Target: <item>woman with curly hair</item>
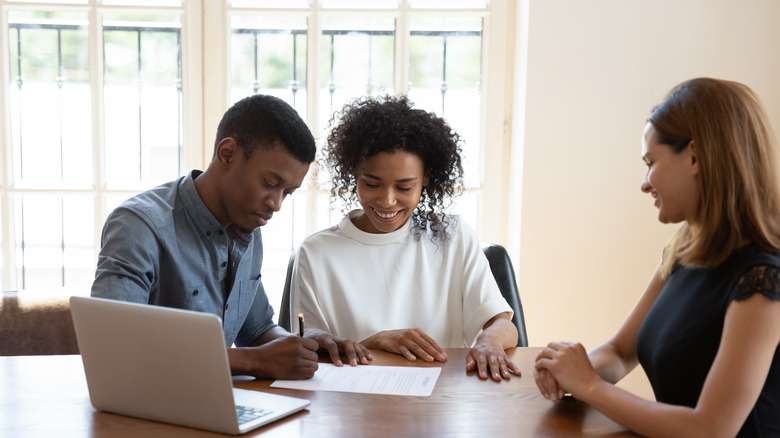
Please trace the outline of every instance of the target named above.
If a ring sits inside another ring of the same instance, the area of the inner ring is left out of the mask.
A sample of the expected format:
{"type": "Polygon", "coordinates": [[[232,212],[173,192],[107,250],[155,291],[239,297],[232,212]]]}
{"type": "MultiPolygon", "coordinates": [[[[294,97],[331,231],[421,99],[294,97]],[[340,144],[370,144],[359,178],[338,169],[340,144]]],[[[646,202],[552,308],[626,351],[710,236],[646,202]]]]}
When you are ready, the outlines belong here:
{"type": "Polygon", "coordinates": [[[581,344],[572,342],[552,342],[538,355],[535,367],[535,380],[544,397],[558,402],[566,391],[640,435],[651,437],[780,437],[780,196],[775,157],[775,142],[766,116],[754,92],[740,83],[700,77],[678,85],[650,115],[643,133],[642,156],[648,168],[640,190],[652,196],[661,223],[680,223],[639,301],[611,339],[587,353],[581,344]],[[613,385],[640,363],[653,387],[656,400],[648,402],[613,385]]]}
{"type": "Polygon", "coordinates": [[[370,356],[369,349],[379,349],[402,355],[409,360],[443,361],[447,359],[443,347],[471,347],[466,369],[476,369],[481,378],[506,379],[520,372],[503,351],[516,345],[518,333],[511,321],[512,311],[499,291],[476,235],[458,216],[443,213],[462,188],[462,174],[460,139],[444,120],[431,113],[418,109],[405,97],[387,97],[355,100],[333,118],[338,121],[327,139],[324,161],[332,175],[331,200],[343,200],[346,205],[360,204],[361,209],[353,210],[337,225],[313,234],[299,247],[291,281],[291,300],[294,315],[302,311],[307,321],[306,336],[317,340],[321,348],[329,351],[336,364],[340,366],[339,354],[345,355],[351,364],[366,363],[370,356]]]}

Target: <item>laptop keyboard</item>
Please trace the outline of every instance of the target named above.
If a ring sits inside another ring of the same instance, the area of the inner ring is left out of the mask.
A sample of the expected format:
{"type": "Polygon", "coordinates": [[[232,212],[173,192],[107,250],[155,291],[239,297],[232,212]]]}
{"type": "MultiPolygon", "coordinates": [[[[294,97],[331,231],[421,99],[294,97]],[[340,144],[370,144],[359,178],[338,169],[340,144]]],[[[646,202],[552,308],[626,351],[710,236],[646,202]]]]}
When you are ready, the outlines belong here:
{"type": "Polygon", "coordinates": [[[272,411],[270,410],[240,405],[236,405],[236,410],[239,424],[243,424],[247,422],[252,421],[272,413],[272,411]]]}

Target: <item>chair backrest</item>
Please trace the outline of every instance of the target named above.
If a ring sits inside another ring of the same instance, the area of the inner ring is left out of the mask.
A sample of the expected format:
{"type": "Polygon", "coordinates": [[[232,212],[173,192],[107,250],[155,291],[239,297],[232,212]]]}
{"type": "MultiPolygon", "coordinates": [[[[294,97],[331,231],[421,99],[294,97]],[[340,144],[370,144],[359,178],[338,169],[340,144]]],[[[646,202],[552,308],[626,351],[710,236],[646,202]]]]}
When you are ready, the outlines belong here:
{"type": "MultiPolygon", "coordinates": [[[[501,245],[492,244],[482,247],[487,258],[493,275],[502,294],[514,312],[512,320],[518,331],[518,341],[517,346],[523,347],[528,346],[528,342],[522,306],[519,295],[516,279],[511,261],[507,252],[501,245]]],[[[295,257],[295,252],[290,257],[279,313],[278,324],[287,331],[292,331],[290,293],[290,285],[295,257]]]]}
{"type": "Polygon", "coordinates": [[[518,332],[518,339],[517,346],[522,347],[528,346],[528,342],[523,311],[513,267],[507,251],[501,245],[493,244],[483,245],[483,250],[488,260],[493,275],[502,294],[512,309],[514,313],[512,320],[516,327],[518,332]]]}
{"type": "Polygon", "coordinates": [[[0,303],[0,356],[31,355],[50,355],[75,354],[79,353],[68,300],[69,296],[64,294],[50,293],[43,291],[25,291],[21,292],[11,291],[3,291],[0,303]]]}
{"type": "Polygon", "coordinates": [[[278,325],[290,332],[292,331],[292,326],[290,318],[292,310],[290,299],[290,293],[291,281],[296,254],[294,251],[289,259],[286,277],[283,292],[281,304],[278,317],[278,325]]]}

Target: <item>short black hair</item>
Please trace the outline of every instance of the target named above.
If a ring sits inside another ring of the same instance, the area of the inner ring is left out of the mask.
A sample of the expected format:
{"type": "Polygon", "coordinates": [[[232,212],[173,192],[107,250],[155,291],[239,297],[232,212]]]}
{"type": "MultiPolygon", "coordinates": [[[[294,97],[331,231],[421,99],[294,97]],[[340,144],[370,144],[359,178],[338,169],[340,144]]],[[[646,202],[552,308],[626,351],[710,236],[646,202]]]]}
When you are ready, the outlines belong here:
{"type": "Polygon", "coordinates": [[[223,116],[218,126],[214,148],[215,155],[217,147],[222,140],[229,137],[234,139],[243,152],[245,158],[249,158],[258,147],[271,148],[278,140],[300,163],[310,163],[314,161],[316,149],[314,138],[310,130],[295,109],[281,99],[268,95],[256,94],[241,99],[228,109],[223,116]]]}
{"type": "Polygon", "coordinates": [[[328,136],[323,162],[332,175],[331,200],[342,199],[348,207],[357,201],[357,183],[356,174],[366,159],[381,152],[406,151],[419,157],[429,178],[428,185],[423,188],[420,202],[412,217],[421,231],[430,228],[433,240],[448,238],[448,218],[443,213],[452,203],[453,199],[463,189],[463,173],[460,137],[444,119],[422,109],[416,109],[407,96],[386,96],[358,98],[344,106],[342,110],[334,115],[334,121],[338,121],[328,136]]]}

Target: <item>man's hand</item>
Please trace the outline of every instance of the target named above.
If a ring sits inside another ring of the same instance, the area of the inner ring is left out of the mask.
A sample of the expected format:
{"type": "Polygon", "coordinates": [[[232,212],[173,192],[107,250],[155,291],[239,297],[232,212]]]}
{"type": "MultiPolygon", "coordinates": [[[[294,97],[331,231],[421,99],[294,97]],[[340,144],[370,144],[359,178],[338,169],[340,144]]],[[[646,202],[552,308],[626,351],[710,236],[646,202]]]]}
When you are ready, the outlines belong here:
{"type": "Polygon", "coordinates": [[[372,358],[369,350],[359,343],[351,340],[339,337],[318,329],[305,329],[305,337],[317,341],[319,348],[328,352],[333,363],[337,366],[343,366],[341,355],[345,356],[351,366],[356,366],[359,364],[367,365],[372,358]]]}
{"type": "Polygon", "coordinates": [[[316,352],[318,345],[316,341],[298,336],[281,336],[254,347],[234,348],[228,349],[228,356],[231,368],[231,372],[235,375],[249,375],[263,379],[282,379],[287,380],[310,379],[318,368],[318,356],[316,352]]]}

